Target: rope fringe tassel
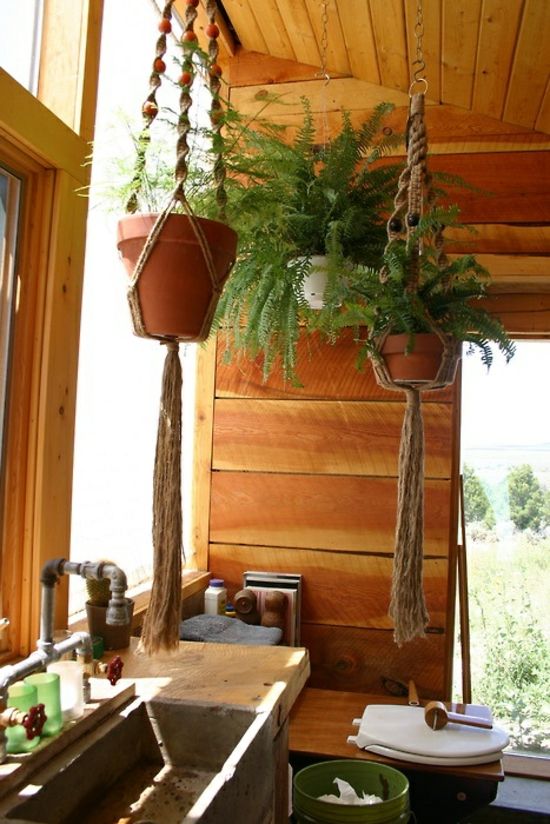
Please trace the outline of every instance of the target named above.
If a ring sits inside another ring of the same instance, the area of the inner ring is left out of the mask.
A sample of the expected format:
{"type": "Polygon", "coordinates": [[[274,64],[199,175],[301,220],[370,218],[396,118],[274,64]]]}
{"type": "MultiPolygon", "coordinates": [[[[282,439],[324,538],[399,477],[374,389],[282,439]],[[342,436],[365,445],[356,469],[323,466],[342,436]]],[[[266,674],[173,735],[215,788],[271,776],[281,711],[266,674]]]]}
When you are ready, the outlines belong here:
{"type": "Polygon", "coordinates": [[[150,602],[145,618],[139,650],[151,655],[161,649],[172,650],[178,646],[181,603],[181,579],[183,548],[182,533],[181,472],[181,418],[182,372],[177,341],[167,342],[167,351],[164,367],[155,459],[153,487],[153,582],[150,602]]]}
{"type": "Polygon", "coordinates": [[[389,613],[395,624],[394,639],[399,646],[417,636],[424,636],[424,631],[429,619],[423,591],[423,527],[424,505],[424,437],[420,395],[418,390],[410,388],[406,390],[407,404],[402,427],[399,460],[399,472],[396,533],[391,598],[389,613]]]}

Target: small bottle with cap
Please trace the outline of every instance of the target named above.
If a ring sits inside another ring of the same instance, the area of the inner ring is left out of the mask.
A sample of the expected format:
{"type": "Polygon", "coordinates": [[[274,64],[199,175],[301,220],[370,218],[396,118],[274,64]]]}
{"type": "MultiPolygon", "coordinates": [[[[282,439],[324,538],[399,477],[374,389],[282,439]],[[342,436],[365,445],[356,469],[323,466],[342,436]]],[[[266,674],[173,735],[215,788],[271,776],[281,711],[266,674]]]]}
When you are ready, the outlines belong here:
{"type": "Polygon", "coordinates": [[[224,585],[224,579],[212,578],[205,592],[204,599],[204,610],[205,614],[214,615],[224,615],[227,601],[227,591],[224,585]]]}

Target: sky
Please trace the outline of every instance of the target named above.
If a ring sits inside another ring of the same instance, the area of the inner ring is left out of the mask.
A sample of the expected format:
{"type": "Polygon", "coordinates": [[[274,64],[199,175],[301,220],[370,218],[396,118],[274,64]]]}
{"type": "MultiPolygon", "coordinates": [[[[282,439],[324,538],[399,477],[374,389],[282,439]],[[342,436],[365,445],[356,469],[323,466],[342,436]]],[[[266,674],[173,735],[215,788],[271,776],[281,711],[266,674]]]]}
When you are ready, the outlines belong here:
{"type": "Polygon", "coordinates": [[[550,444],[550,341],[523,341],[517,343],[516,354],[507,365],[500,353],[495,353],[493,364],[488,372],[477,355],[465,356],[462,363],[463,377],[462,434],[463,448],[515,445],[532,445],[550,444]]]}

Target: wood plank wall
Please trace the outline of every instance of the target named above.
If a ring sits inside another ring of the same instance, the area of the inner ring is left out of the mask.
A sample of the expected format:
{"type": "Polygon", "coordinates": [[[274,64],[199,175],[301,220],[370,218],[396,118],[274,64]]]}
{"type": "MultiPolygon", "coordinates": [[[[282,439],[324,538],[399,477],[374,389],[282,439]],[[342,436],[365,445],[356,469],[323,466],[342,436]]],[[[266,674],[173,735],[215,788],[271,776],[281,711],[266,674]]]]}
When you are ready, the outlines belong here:
{"type": "MultiPolygon", "coordinates": [[[[403,406],[402,397],[378,387],[368,364],[362,374],[355,369],[356,350],[351,338],[344,338],[333,346],[302,341],[297,368],[304,388],[294,389],[275,377],[263,385],[258,365],[250,362],[224,363],[222,352],[212,353],[207,370],[214,388],[199,406],[203,440],[212,438],[211,468],[207,470],[205,454],[201,456],[203,487],[200,499],[203,510],[210,499],[208,528],[202,528],[198,559],[208,554],[208,570],[226,580],[230,596],[241,587],[243,570],[254,569],[300,572],[304,577],[302,641],[309,649],[312,662],[311,685],[321,688],[383,692],[382,678],[415,679],[421,694],[444,699],[450,695],[454,613],[460,382],[447,391],[427,394],[424,406],[426,437],[426,476],[425,588],[431,623],[426,637],[400,648],[395,645],[388,612],[396,503],[396,466],[403,406]]],[[[477,200],[461,192],[464,219],[477,224],[478,234],[466,244],[457,232],[451,251],[500,254],[497,275],[507,289],[512,277],[517,291],[537,290],[541,279],[547,277],[548,233],[532,219],[550,220],[545,190],[550,144],[546,136],[450,106],[429,107],[432,163],[456,172],[494,195],[477,200]],[[527,192],[518,218],[517,179],[524,180],[527,192]],[[532,263],[523,272],[522,259],[532,263]]],[[[271,92],[284,94],[284,101],[272,116],[292,123],[298,116],[300,95],[307,95],[319,117],[319,135],[340,125],[339,107],[350,108],[354,122],[363,119],[379,100],[392,100],[397,106],[391,127],[401,130],[406,117],[407,95],[351,77],[333,78],[327,90],[306,65],[238,50],[226,67],[234,105],[251,115],[271,92]]],[[[498,296],[493,307],[514,332],[530,335],[549,330],[550,295],[498,296]]]]}
{"type": "Polygon", "coordinates": [[[242,586],[242,573],[247,569],[299,572],[304,576],[302,640],[312,654],[312,686],[349,690],[382,691],[382,678],[415,679],[426,694],[443,696],[448,688],[448,659],[451,628],[449,592],[455,553],[454,528],[453,447],[457,425],[456,388],[431,393],[424,407],[426,438],[426,509],[425,590],[431,620],[426,638],[397,649],[388,616],[396,503],[397,456],[404,405],[401,395],[378,387],[369,364],[362,373],[355,368],[356,347],[350,335],[331,346],[317,340],[300,342],[298,369],[304,388],[290,388],[275,376],[263,385],[258,363],[224,363],[221,340],[217,360],[212,459],[209,562],[211,572],[224,578],[231,595],[242,586]]]}

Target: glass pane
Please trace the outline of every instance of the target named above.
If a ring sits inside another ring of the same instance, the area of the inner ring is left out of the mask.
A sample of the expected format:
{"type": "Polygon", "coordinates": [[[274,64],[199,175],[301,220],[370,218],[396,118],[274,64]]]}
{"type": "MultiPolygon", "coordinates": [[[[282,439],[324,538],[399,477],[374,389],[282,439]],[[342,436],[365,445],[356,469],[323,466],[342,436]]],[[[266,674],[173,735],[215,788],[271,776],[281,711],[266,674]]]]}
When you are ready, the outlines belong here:
{"type": "Polygon", "coordinates": [[[43,0],[0,0],[0,66],[11,75],[22,85],[35,95],[37,90],[42,18],[43,0]]]}
{"type": "Polygon", "coordinates": [[[4,437],[10,354],[11,329],[14,306],[16,275],[15,270],[15,260],[20,190],[20,181],[4,169],[0,168],[0,402],[0,468],[4,449],[4,437]]]}
{"type": "MultiPolygon", "coordinates": [[[[79,361],[72,510],[71,557],[74,561],[109,559],[123,567],[131,587],[149,582],[152,570],[152,481],[164,348],[154,341],[133,337],[126,295],[127,281],[116,248],[116,226],[119,215],[106,208],[103,190],[113,174],[113,157],[130,172],[133,153],[127,122],[141,123],[141,107],[148,88],[150,62],[146,57],[130,64],[118,40],[131,16],[134,55],[153,55],[159,17],[149,0],[120,0],[105,5],[94,152],[93,181],[88,222],[79,361]]],[[[69,612],[73,615],[84,608],[86,597],[84,582],[71,575],[69,612]]],[[[188,406],[193,403],[192,390],[194,346],[184,356],[181,348],[184,373],[184,400],[188,406]]],[[[176,107],[178,90],[165,83],[165,93],[173,93],[176,107]]]]}
{"type": "Polygon", "coordinates": [[[490,705],[498,724],[510,733],[513,751],[550,756],[550,707],[548,703],[548,685],[550,681],[550,474],[550,434],[548,412],[550,393],[547,377],[550,372],[550,342],[525,341],[517,343],[517,354],[508,365],[496,358],[489,372],[473,359],[465,358],[463,364],[462,453],[464,483],[471,639],[472,694],[474,702],[490,705]]]}
{"type": "MultiPolygon", "coordinates": [[[[15,265],[19,216],[19,206],[21,181],[0,166],[0,492],[3,488],[3,472],[7,402],[8,398],[12,327],[16,298],[16,270],[15,265]]],[[[0,625],[0,652],[5,650],[8,640],[7,634],[0,625]]],[[[4,615],[4,608],[2,602],[2,593],[0,589],[0,621],[4,615]]],[[[3,516],[0,506],[0,521],[3,516]]]]}

